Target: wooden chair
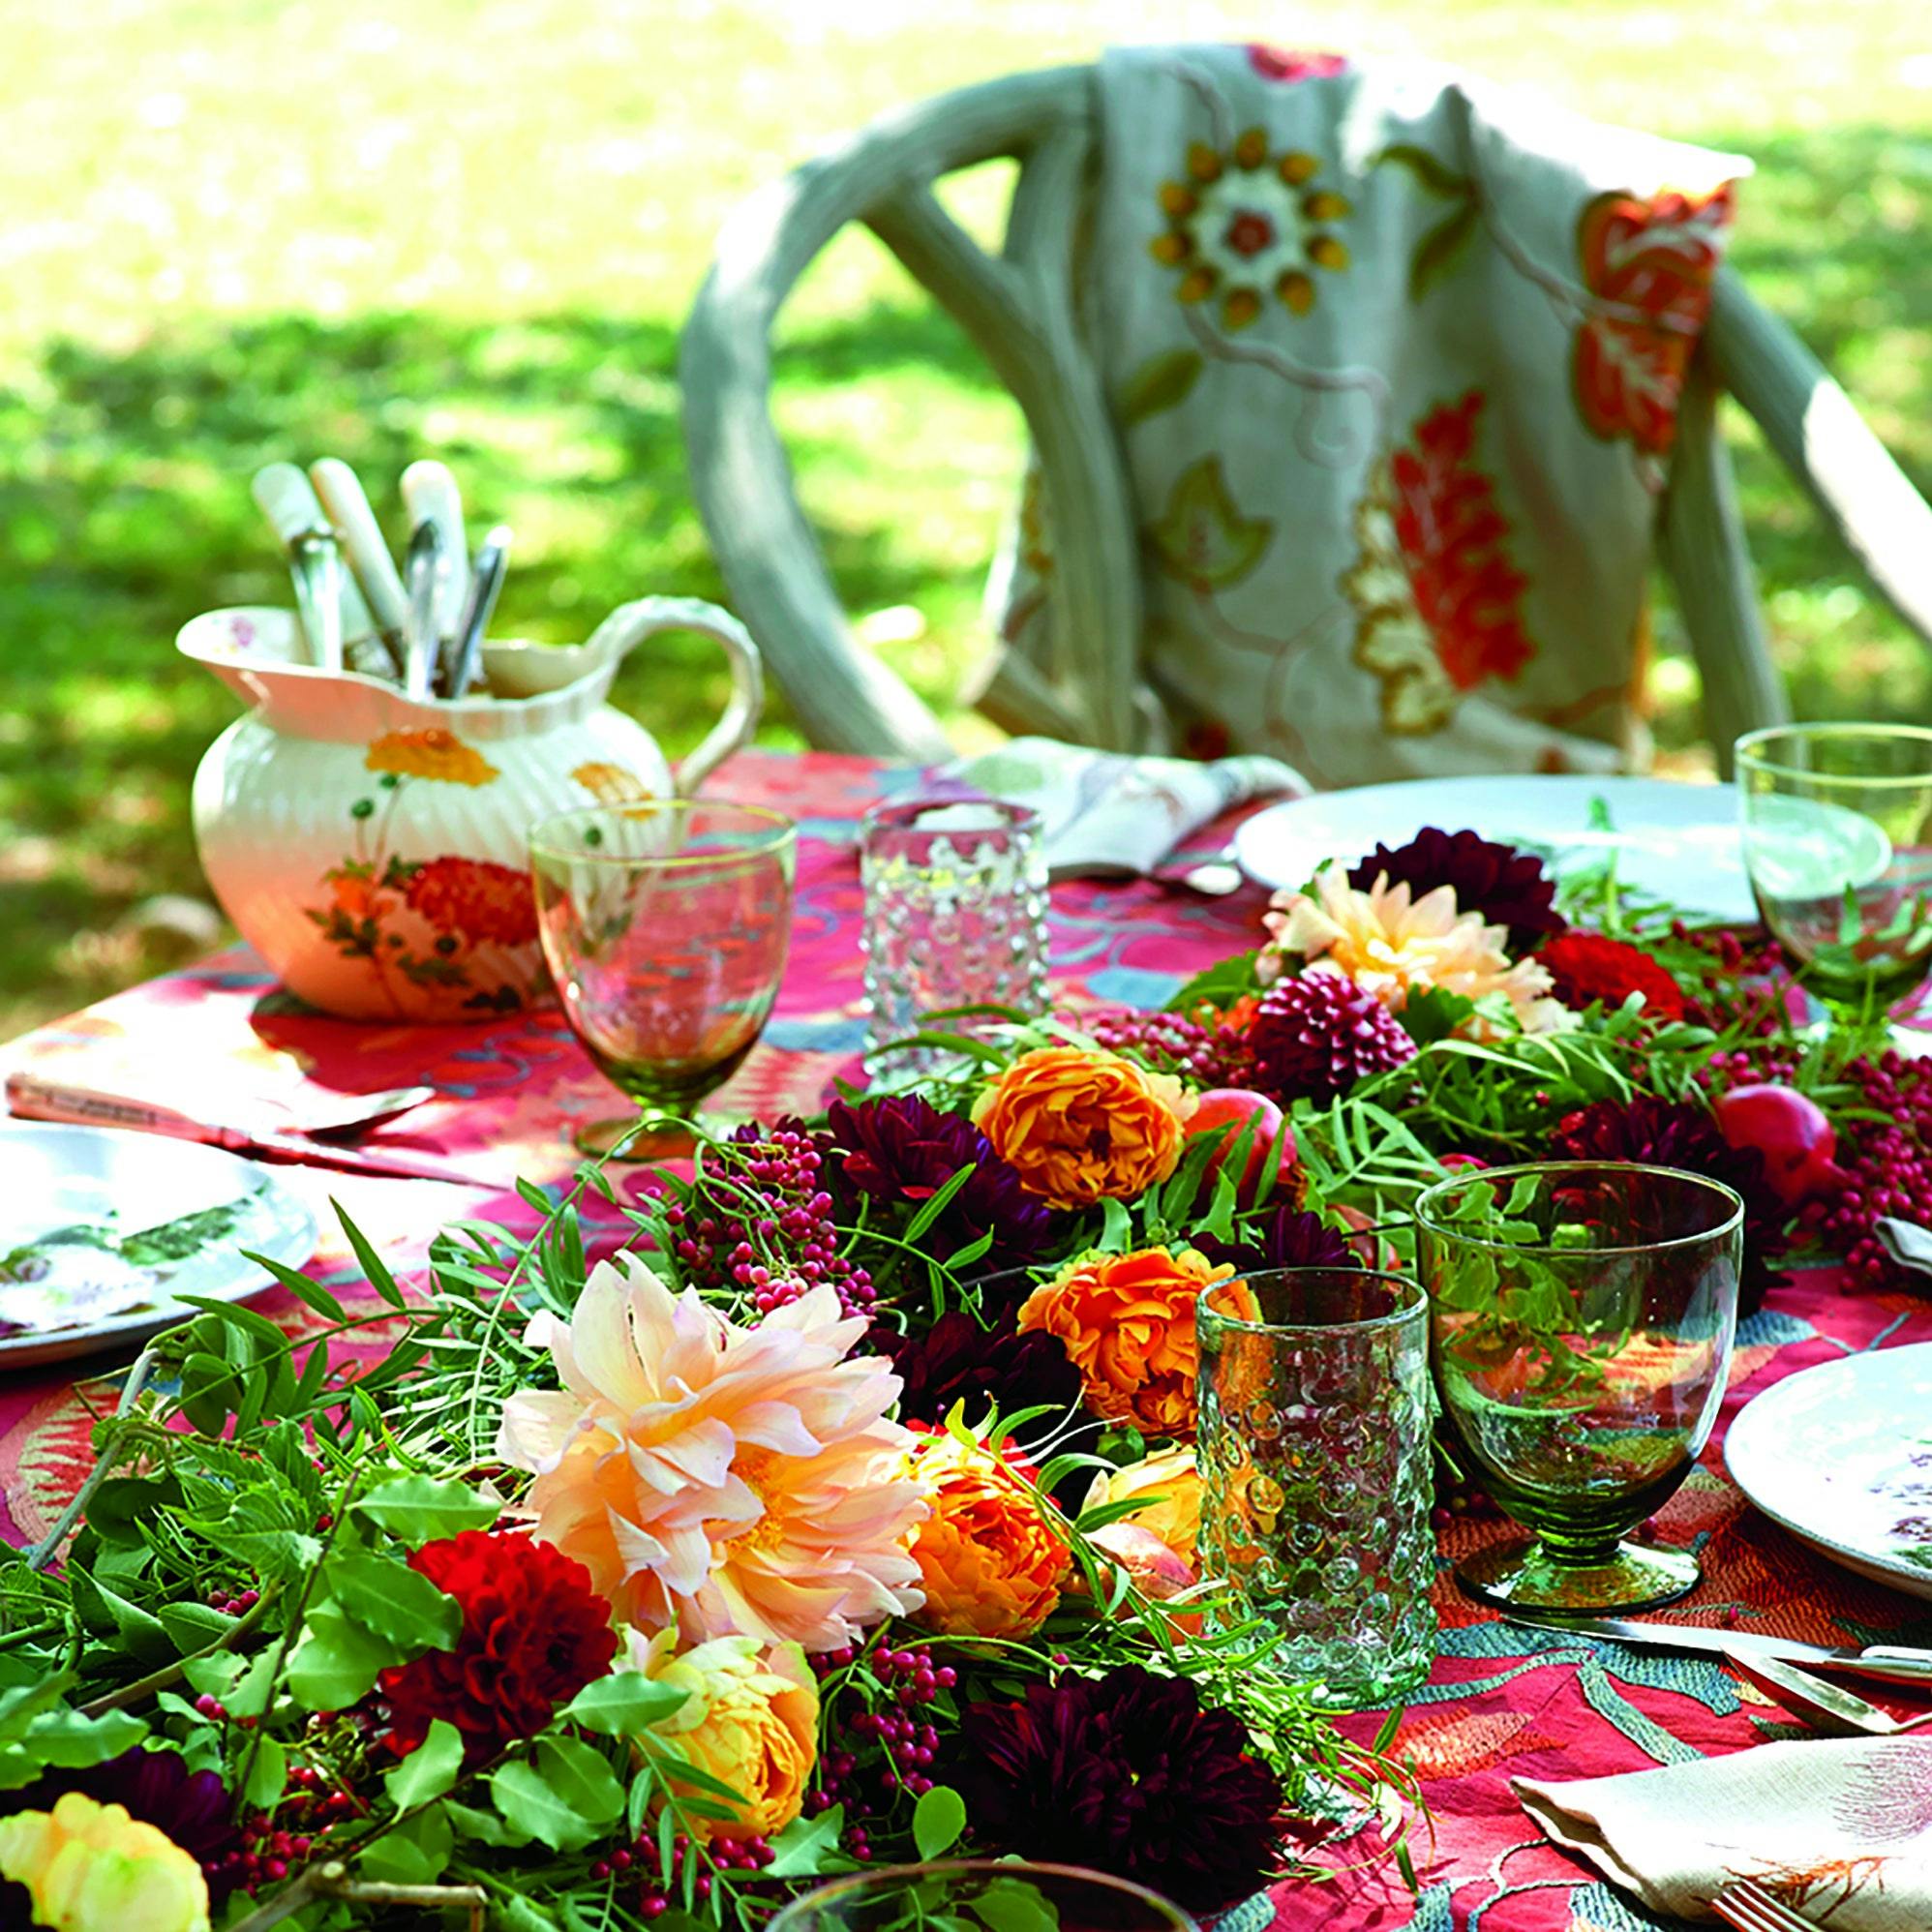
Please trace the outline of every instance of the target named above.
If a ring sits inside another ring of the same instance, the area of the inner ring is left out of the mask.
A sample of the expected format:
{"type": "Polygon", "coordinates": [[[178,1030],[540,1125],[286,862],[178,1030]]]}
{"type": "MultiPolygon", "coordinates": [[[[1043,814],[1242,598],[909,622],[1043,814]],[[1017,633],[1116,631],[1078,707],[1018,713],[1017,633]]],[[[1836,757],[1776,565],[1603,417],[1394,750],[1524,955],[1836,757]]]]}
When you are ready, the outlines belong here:
{"type": "MultiPolygon", "coordinates": [[[[1071,67],[1018,75],[948,94],[888,117],[755,195],[731,217],[681,339],[683,416],[697,500],[735,606],[766,654],[814,745],[925,762],[951,750],[931,709],[855,640],[797,496],[770,410],[770,330],[776,312],[811,259],[848,222],[863,222],[956,319],[1019,404],[1036,447],[1053,528],[1068,664],[1058,677],[1010,650],[996,662],[976,702],[1000,726],[1115,748],[1144,749],[1162,742],[1160,709],[1142,679],[1138,540],[1118,435],[1072,315],[1072,188],[1089,165],[1098,115],[1093,68],[1071,67]],[[1022,163],[1002,252],[990,257],[942,207],[930,185],[943,174],[1004,156],[1022,163]]],[[[1728,457],[1717,431],[1718,391],[1734,394],[1901,617],[1932,643],[1932,512],[1811,352],[1726,269],[1684,393],[1661,528],[1661,549],[1702,673],[1706,727],[1725,766],[1736,734],[1788,715],[1766,645],[1728,457]]]]}

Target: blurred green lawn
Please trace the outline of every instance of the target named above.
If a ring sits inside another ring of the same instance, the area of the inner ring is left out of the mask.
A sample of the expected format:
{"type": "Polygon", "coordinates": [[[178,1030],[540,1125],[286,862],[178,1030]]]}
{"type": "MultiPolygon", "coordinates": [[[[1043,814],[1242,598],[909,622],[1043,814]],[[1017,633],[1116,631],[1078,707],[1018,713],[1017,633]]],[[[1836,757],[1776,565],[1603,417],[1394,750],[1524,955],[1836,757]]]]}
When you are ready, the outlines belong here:
{"type": "MultiPolygon", "coordinates": [[[[458,468],[475,521],[509,520],[519,539],[498,628],[573,639],[629,595],[719,590],[688,493],[676,416],[675,339],[722,215],[744,191],[883,109],[973,78],[1093,53],[1107,40],[1238,38],[1431,55],[1550,91],[1578,109],[1752,153],[1735,259],[1842,377],[1922,488],[1932,484],[1932,46],[1918,0],[1736,0],[1725,9],[1624,0],[1368,0],[1345,11],[1223,0],[409,0],[406,6],[265,4],[255,0],[64,0],[6,9],[7,74],[0,90],[0,1038],[149,972],[166,954],[127,915],[156,892],[202,893],[186,817],[189,774],[233,705],[170,649],[177,625],[202,608],[287,594],[247,484],[264,460],[341,453],[392,498],[404,463],[436,449],[458,468]]],[[[925,630],[887,651],[942,707],[981,646],[977,597],[1018,458],[1014,414],[964,343],[865,237],[850,236],[820,263],[788,317],[779,401],[806,500],[854,612],[915,606],[925,630]]],[[[1928,664],[1737,423],[1745,496],[1770,622],[1801,714],[1926,715],[1928,664]]],[[[619,690],[674,749],[692,742],[724,696],[721,672],[697,641],[670,640],[619,690]]],[[[1656,696],[1665,746],[1695,740],[1694,679],[1664,616],[1656,696]]],[[[969,216],[988,221],[1001,185],[988,170],[961,190],[969,216]]],[[[796,743],[781,709],[763,736],[796,743]]]]}

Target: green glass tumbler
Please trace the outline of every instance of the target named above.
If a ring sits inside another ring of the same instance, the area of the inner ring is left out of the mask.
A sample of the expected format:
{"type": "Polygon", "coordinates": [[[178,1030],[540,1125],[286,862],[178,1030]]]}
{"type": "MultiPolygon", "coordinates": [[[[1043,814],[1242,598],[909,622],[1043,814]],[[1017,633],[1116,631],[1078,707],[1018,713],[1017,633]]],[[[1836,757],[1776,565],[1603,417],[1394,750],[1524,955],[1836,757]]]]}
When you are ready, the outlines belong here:
{"type": "Polygon", "coordinates": [[[1438,1400],[1467,1471],[1534,1540],[1488,1548],[1457,1568],[1464,1593],[1491,1604],[1578,1615],[1650,1609],[1688,1593],[1701,1574],[1693,1552],[1625,1540],[1681,1485],[1714,1427],[1735,1340],[1744,1204],[1728,1186],[1696,1174],[1631,1162],[1550,1162],[1469,1172],[1429,1188],[1416,1202],[1420,1275],[1429,1293],[1433,1365],[1438,1400]]]}
{"type": "Polygon", "coordinates": [[[1202,1295],[1195,1311],[1199,1356],[1197,1458],[1202,1491],[1198,1549],[1203,1575],[1225,1583],[1229,1596],[1209,1614],[1222,1625],[1255,1620],[1277,1636],[1271,1665],[1321,1687],[1322,1702],[1336,1708],[1371,1708],[1402,1697],[1427,1675],[1435,1651],[1436,1622],[1429,1594],[1435,1568],[1431,1507],[1426,1298],[1414,1280],[1362,1268],[1334,1267],[1262,1271],[1218,1283],[1202,1295]]]}

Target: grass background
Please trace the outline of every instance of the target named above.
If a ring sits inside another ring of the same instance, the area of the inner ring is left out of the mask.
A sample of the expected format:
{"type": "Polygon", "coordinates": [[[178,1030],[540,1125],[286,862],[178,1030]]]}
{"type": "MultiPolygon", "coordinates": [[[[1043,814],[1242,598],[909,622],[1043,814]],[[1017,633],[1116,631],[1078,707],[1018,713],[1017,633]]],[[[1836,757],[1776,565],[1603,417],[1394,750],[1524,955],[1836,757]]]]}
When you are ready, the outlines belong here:
{"type": "MultiPolygon", "coordinates": [[[[475,524],[507,519],[519,539],[498,629],[577,639],[615,603],[641,592],[719,592],[688,493],[677,422],[675,339],[723,214],[749,188],[881,110],[974,78],[1091,54],[1108,41],[1230,37],[1433,56],[1550,91],[1573,108],[1752,154],[1734,259],[1841,377],[1922,489],[1932,485],[1932,40],[1919,1],[1364,0],[1347,10],[1192,0],[409,0],[406,6],[220,0],[19,0],[8,7],[0,115],[0,1038],[154,970],[168,950],[138,910],[155,893],[203,894],[186,818],[189,775],[233,703],[170,649],[179,623],[211,605],[286,598],[286,581],[247,491],[262,461],[343,454],[392,502],[403,464],[434,449],[457,467],[475,524]]],[[[849,608],[920,614],[886,654],[943,709],[980,648],[979,585],[1018,464],[1016,417],[969,347],[866,237],[850,235],[821,260],[785,317],[777,408],[849,608]]],[[[1765,602],[1800,715],[1926,716],[1928,661],[1828,541],[1740,421],[1733,422],[1765,602]]],[[[619,690],[674,750],[694,741],[723,698],[723,676],[699,641],[667,640],[619,690]]],[[[1695,678],[1666,626],[1654,695],[1665,746],[1695,742],[1695,678]]],[[[1003,184],[985,169],[958,194],[976,223],[990,221],[1003,184]]],[[[763,738],[798,741],[779,707],[763,738]]]]}

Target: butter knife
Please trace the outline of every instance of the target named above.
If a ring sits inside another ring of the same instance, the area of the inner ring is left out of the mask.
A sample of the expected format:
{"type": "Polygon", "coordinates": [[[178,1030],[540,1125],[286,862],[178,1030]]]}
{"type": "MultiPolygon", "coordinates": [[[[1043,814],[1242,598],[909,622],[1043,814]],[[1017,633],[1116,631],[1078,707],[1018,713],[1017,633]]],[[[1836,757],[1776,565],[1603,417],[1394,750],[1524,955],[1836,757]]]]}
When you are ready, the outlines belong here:
{"type": "Polygon", "coordinates": [[[1614,1619],[1543,1619],[1508,1613],[1503,1620],[1517,1626],[1557,1635],[1615,1642],[1638,1647],[1722,1654],[1729,1651],[1906,1683],[1932,1683],[1932,1650],[1891,1645],[1826,1646],[1729,1628],[1637,1622],[1614,1619]]]}

